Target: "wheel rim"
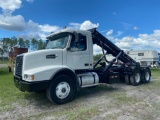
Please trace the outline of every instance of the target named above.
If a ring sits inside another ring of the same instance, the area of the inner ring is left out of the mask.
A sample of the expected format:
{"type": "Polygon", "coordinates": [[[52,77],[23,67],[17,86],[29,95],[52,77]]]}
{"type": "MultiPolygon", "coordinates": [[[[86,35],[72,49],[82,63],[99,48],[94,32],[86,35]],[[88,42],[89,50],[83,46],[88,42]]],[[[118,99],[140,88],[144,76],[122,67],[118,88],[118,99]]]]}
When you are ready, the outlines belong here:
{"type": "Polygon", "coordinates": [[[146,81],[149,81],[150,77],[150,75],[148,71],[147,73],[146,71],[145,76],[146,81]]]}
{"type": "Polygon", "coordinates": [[[135,79],[136,83],[139,83],[140,81],[140,74],[138,73],[135,74],[135,79]]]}
{"type": "Polygon", "coordinates": [[[62,82],[58,84],[55,90],[56,90],[56,96],[61,99],[63,99],[67,97],[69,95],[70,91],[70,87],[68,83],[66,82],[62,82]]]}

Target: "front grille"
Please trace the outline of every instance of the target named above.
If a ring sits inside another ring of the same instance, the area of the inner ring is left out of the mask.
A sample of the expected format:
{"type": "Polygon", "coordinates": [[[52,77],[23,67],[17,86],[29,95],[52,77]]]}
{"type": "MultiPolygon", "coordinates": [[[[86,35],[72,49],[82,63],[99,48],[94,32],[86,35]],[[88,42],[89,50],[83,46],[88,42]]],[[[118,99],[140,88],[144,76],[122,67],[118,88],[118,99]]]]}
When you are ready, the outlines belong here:
{"type": "Polygon", "coordinates": [[[15,71],[15,75],[22,76],[22,72],[23,60],[23,56],[17,56],[16,58],[15,71]]]}

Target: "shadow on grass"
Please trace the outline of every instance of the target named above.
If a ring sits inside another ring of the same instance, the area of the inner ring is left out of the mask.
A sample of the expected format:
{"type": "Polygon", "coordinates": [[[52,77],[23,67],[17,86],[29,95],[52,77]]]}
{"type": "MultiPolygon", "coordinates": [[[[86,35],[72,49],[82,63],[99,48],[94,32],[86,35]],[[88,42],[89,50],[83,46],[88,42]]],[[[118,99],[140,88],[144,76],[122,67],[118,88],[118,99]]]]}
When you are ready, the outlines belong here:
{"type": "Polygon", "coordinates": [[[84,98],[93,97],[105,94],[114,92],[120,89],[118,88],[116,88],[111,85],[102,84],[104,85],[100,85],[94,88],[84,88],[79,91],[76,97],[78,99],[84,98]]]}
{"type": "MultiPolygon", "coordinates": [[[[101,85],[94,88],[84,88],[79,91],[76,95],[74,100],[78,99],[78,101],[82,101],[81,100],[85,101],[85,99],[90,98],[94,98],[92,97],[98,96],[102,94],[102,95],[113,92],[119,90],[119,88],[115,88],[109,85],[101,85]]],[[[54,109],[58,107],[62,108],[58,105],[54,104],[48,100],[47,96],[46,96],[45,92],[41,93],[36,93],[32,92],[34,93],[26,93],[24,96],[24,100],[25,98],[28,102],[28,104],[31,104],[37,107],[37,108],[46,109],[54,109]]],[[[75,103],[73,100],[71,103],[64,104],[61,106],[65,107],[72,105],[76,104],[75,103]]]]}
{"type": "Polygon", "coordinates": [[[40,93],[30,92],[32,93],[28,93],[24,94],[24,99],[27,100],[27,104],[30,105],[32,105],[36,107],[37,108],[44,109],[52,107],[50,106],[55,107],[55,105],[49,101],[45,93],[45,92],[40,93]]]}

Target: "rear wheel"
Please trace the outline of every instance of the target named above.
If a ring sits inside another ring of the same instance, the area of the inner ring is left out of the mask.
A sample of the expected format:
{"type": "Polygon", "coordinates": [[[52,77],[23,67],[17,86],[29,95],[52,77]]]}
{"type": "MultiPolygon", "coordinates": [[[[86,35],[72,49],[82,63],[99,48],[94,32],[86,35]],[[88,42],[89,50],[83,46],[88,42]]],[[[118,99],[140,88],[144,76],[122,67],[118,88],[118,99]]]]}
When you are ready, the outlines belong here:
{"type": "Polygon", "coordinates": [[[145,69],[142,74],[142,82],[145,83],[149,83],[151,79],[151,73],[149,69],[145,69]]]}
{"type": "Polygon", "coordinates": [[[124,76],[126,84],[128,85],[132,84],[130,82],[129,74],[125,74],[125,76],[124,76]]]}
{"type": "Polygon", "coordinates": [[[66,75],[61,75],[57,77],[56,77],[54,81],[52,83],[50,87],[47,91],[47,96],[51,102],[53,102],[57,104],[63,104],[69,102],[74,98],[75,92],[75,87],[74,82],[72,78],[66,75]]]}
{"type": "Polygon", "coordinates": [[[139,70],[136,70],[130,77],[130,81],[133,86],[136,86],[140,84],[141,82],[141,75],[139,70]]]}

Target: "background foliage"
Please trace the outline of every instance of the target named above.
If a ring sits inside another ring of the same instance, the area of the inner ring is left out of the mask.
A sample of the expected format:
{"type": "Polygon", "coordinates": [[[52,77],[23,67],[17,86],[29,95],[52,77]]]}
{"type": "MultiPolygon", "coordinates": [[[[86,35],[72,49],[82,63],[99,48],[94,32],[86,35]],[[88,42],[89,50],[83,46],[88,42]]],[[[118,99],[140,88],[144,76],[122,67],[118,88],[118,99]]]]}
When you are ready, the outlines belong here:
{"type": "Polygon", "coordinates": [[[11,51],[13,51],[13,47],[26,48],[27,48],[33,51],[37,50],[44,49],[46,45],[46,43],[40,39],[41,40],[37,40],[33,38],[32,40],[24,40],[23,38],[19,38],[14,37],[10,38],[4,38],[0,39],[0,42],[3,44],[1,48],[0,49],[0,56],[9,55],[7,54],[11,51]]]}

